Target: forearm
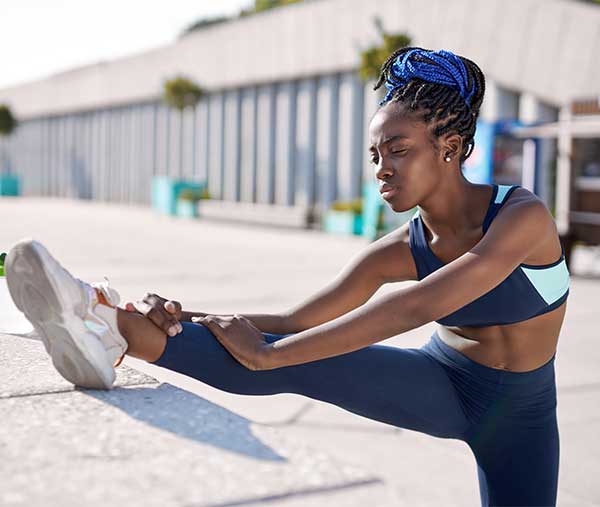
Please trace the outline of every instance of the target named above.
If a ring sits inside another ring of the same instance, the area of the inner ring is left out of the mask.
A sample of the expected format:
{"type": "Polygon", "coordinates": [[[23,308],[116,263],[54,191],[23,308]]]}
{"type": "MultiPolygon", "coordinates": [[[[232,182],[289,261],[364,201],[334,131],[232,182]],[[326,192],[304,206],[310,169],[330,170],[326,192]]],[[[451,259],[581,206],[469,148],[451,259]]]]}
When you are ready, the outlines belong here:
{"type": "MultiPolygon", "coordinates": [[[[288,334],[297,332],[293,327],[291,322],[285,315],[275,314],[240,314],[252,322],[260,331],[275,334],[288,334]]],[[[182,311],[182,316],[181,321],[191,322],[191,317],[203,317],[210,314],[201,312],[196,312],[182,311]]],[[[219,314],[217,315],[232,316],[232,314],[219,314]]]]}
{"type": "Polygon", "coordinates": [[[271,344],[264,360],[264,369],[271,369],[299,364],[351,352],[418,327],[426,323],[409,298],[410,289],[401,289],[364,305],[333,320],[282,339],[271,344]]]}

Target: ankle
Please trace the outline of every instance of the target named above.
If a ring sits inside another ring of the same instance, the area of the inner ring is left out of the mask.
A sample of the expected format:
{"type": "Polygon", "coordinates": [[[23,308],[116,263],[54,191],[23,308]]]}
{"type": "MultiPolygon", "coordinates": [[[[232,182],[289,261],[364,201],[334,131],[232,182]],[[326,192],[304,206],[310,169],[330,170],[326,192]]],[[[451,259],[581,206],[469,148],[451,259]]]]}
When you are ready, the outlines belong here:
{"type": "Polygon", "coordinates": [[[156,361],[162,354],[166,346],[167,335],[146,317],[138,314],[133,313],[117,307],[117,325],[128,343],[126,354],[130,356],[150,362],[156,361]]]}

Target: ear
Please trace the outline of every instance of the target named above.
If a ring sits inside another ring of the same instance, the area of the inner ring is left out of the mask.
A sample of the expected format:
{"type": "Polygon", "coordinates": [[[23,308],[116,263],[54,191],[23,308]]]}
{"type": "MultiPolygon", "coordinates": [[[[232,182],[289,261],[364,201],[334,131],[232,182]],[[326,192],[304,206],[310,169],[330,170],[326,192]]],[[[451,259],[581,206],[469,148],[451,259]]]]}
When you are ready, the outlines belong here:
{"type": "Polygon", "coordinates": [[[440,150],[439,155],[442,163],[448,163],[445,161],[445,157],[448,156],[454,161],[459,159],[463,149],[463,137],[456,133],[450,133],[441,137],[439,141],[440,150]]]}

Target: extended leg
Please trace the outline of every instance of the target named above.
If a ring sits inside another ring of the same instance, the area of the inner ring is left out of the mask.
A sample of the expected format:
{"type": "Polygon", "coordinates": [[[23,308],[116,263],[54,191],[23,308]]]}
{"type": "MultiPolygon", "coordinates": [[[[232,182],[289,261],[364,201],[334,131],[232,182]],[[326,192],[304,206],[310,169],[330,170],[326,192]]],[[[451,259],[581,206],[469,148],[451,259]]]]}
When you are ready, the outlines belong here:
{"type": "MultiPolygon", "coordinates": [[[[263,371],[252,371],[240,364],[220,343],[208,328],[199,324],[182,322],[183,332],[173,337],[166,338],[166,346],[161,356],[150,362],[197,379],[219,389],[237,394],[260,395],[283,393],[294,393],[334,404],[348,411],[393,425],[447,438],[460,438],[467,424],[456,393],[444,370],[432,359],[417,349],[404,349],[380,345],[373,345],[357,351],[308,363],[263,371]]],[[[263,333],[268,343],[290,336],[263,333]]]]}

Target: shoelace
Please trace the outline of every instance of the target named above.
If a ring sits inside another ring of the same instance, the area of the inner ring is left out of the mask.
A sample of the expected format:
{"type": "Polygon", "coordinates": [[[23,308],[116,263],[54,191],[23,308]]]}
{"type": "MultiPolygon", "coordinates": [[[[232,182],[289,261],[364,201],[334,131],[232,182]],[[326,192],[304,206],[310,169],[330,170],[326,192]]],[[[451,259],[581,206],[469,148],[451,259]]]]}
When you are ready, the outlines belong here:
{"type": "MultiPolygon", "coordinates": [[[[98,299],[99,303],[104,304],[108,303],[111,306],[116,308],[117,304],[112,300],[111,294],[109,290],[110,282],[107,276],[105,274],[103,277],[106,283],[99,282],[95,284],[90,284],[81,280],[77,278],[78,281],[87,285],[90,285],[96,292],[98,299]]],[[[118,367],[122,362],[126,354],[122,354],[113,365],[113,369],[114,368],[118,367]]]]}

